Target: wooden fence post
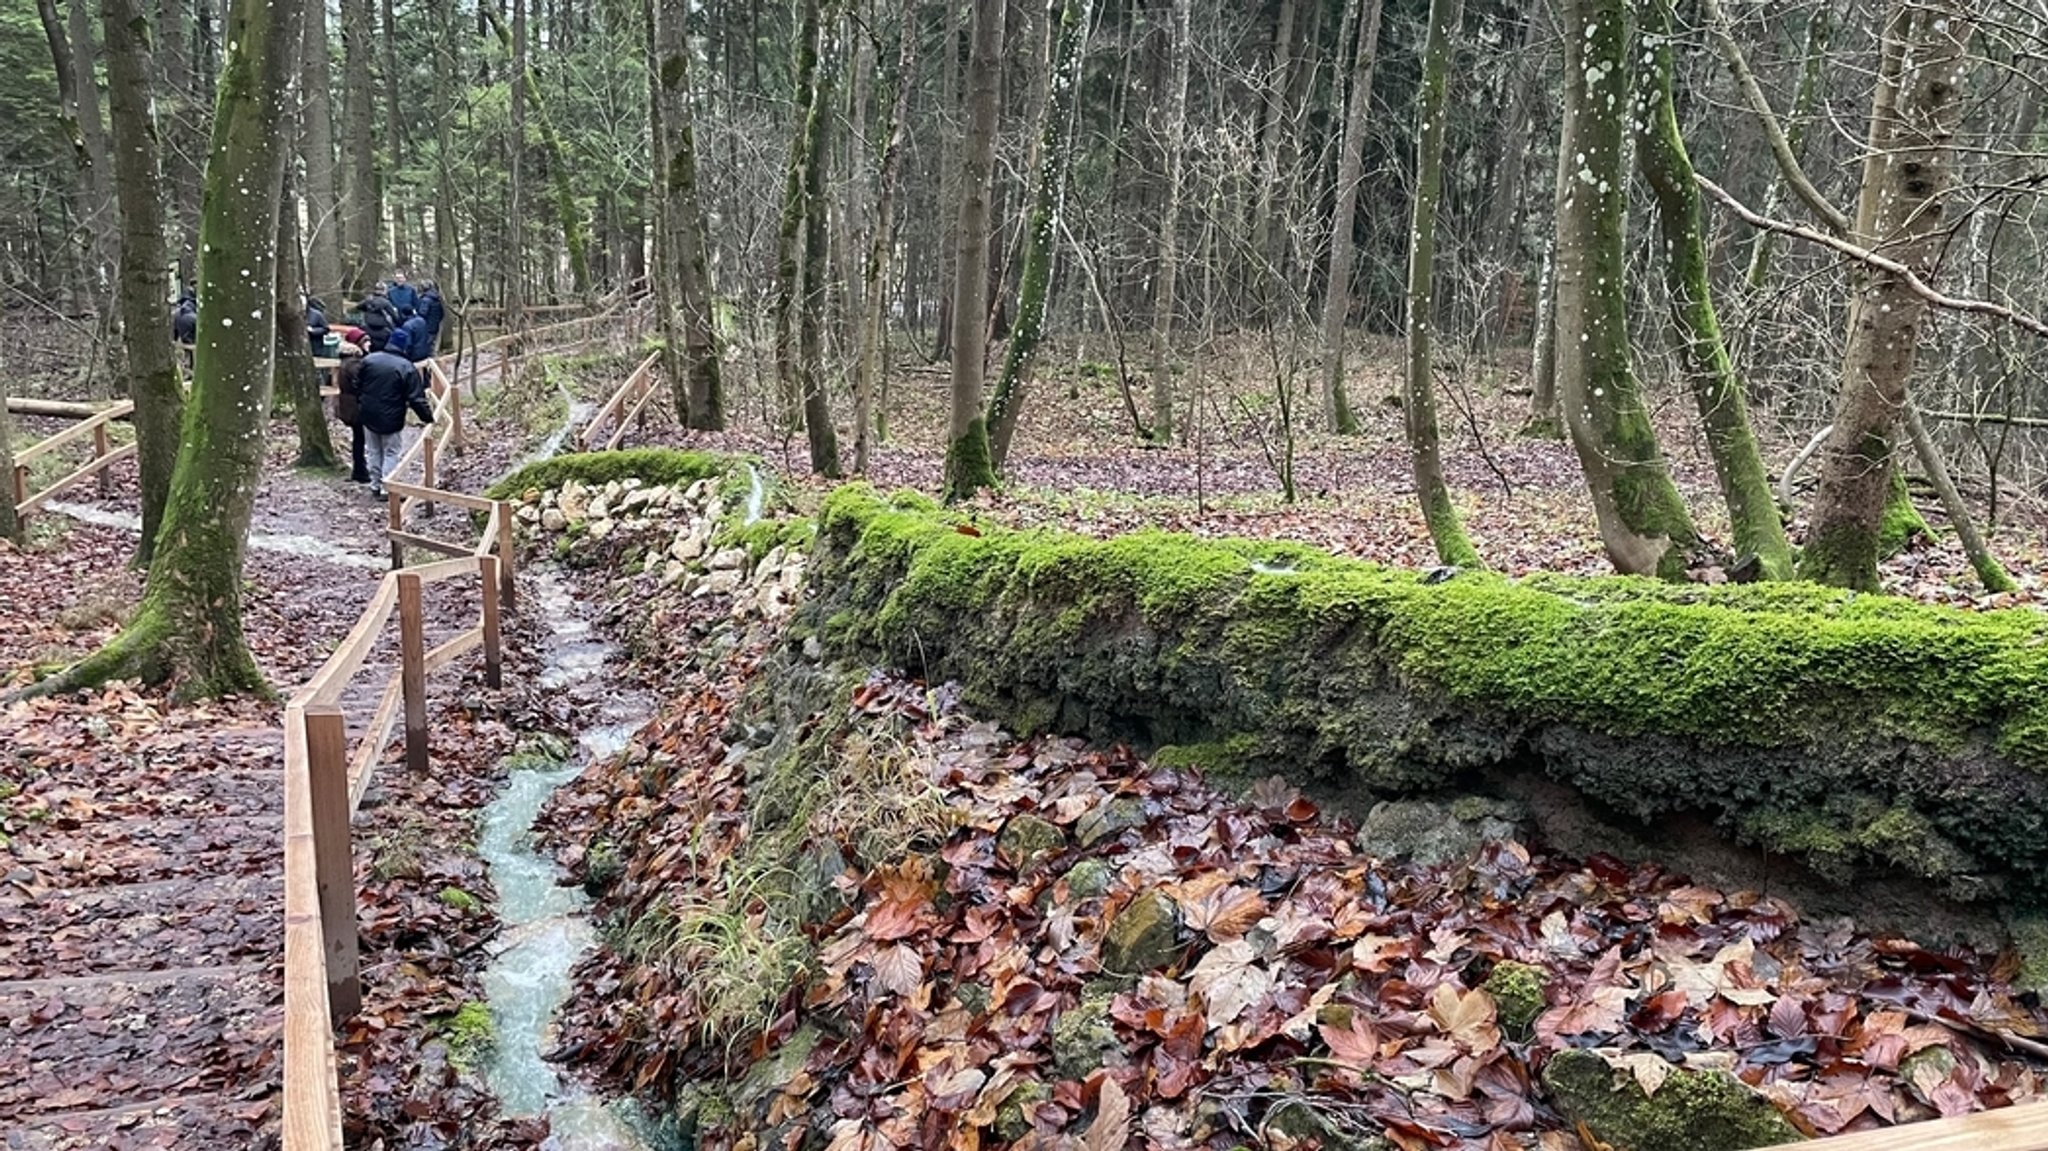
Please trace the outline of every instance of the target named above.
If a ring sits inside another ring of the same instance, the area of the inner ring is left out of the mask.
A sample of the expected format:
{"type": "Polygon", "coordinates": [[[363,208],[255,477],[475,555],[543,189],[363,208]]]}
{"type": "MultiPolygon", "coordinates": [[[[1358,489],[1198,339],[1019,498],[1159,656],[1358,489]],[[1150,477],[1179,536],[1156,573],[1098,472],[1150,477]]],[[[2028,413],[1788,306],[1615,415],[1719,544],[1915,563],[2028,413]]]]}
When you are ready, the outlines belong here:
{"type": "Polygon", "coordinates": [[[330,1017],[335,1026],[358,1013],[362,1005],[351,838],[351,822],[346,727],[342,712],[334,705],[313,705],[296,717],[304,724],[318,886],[330,1017]]]}
{"type": "Polygon", "coordinates": [[[399,606],[401,630],[401,672],[407,765],[410,772],[425,773],[428,765],[428,735],[425,693],[425,657],[426,653],[421,579],[416,572],[400,571],[398,576],[399,606]]]}
{"type": "Polygon", "coordinates": [[[436,462],[437,446],[433,426],[429,425],[423,432],[422,456],[423,468],[423,478],[421,486],[431,488],[436,487],[436,462]]]}
{"type": "Polygon", "coordinates": [[[18,507],[27,501],[29,494],[29,467],[25,464],[17,464],[14,469],[13,482],[16,506],[18,507]]]}
{"type": "MultiPolygon", "coordinates": [[[[110,452],[109,437],[106,424],[102,422],[94,428],[94,462],[102,461],[110,452]]],[[[97,487],[100,498],[109,498],[112,493],[112,487],[110,469],[102,467],[97,476],[97,487]]]]}
{"type": "Polygon", "coordinates": [[[514,532],[514,505],[509,501],[497,501],[498,536],[497,543],[497,557],[500,561],[500,582],[502,606],[505,611],[517,611],[515,559],[516,547],[514,532]]]}
{"type": "Polygon", "coordinates": [[[444,383],[444,391],[449,407],[452,423],[450,438],[451,445],[459,447],[465,443],[462,421],[462,404],[460,390],[452,385],[444,383]]]}
{"type": "MultiPolygon", "coordinates": [[[[395,490],[387,493],[388,507],[387,528],[390,533],[400,532],[403,528],[403,499],[395,490]]],[[[403,544],[394,536],[391,540],[391,570],[398,570],[404,566],[404,557],[403,544]]]]}
{"type": "Polygon", "coordinates": [[[488,687],[495,689],[502,687],[502,658],[500,608],[500,558],[494,555],[478,556],[482,607],[482,631],[486,682],[488,687]]]}

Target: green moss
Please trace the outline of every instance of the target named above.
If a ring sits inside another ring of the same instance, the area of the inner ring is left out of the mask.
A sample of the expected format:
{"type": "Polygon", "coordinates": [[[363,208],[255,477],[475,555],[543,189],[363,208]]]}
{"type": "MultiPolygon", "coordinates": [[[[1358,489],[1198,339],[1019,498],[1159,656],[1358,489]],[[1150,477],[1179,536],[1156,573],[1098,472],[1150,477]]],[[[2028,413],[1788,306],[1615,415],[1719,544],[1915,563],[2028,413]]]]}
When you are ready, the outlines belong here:
{"type": "Polygon", "coordinates": [[[2016,916],[2007,924],[2013,947],[2020,961],[2019,971],[2012,981],[2015,990],[2048,996],[2048,916],[2033,914],[2016,916]]]}
{"type": "Polygon", "coordinates": [[[1889,558],[1906,549],[1915,539],[1932,537],[1932,530],[1913,502],[1903,472],[1896,468],[1891,469],[1887,496],[1879,528],[1877,543],[1879,558],[1889,558]]]}
{"type": "Polygon", "coordinates": [[[486,1004],[480,1001],[471,1001],[464,1004],[444,1025],[443,1032],[449,1051],[450,1061],[462,1071],[475,1071],[494,1049],[497,1040],[494,1022],[486,1004]]]}
{"type": "Polygon", "coordinates": [[[1729,1074],[1674,1069],[1654,1095],[1645,1095],[1632,1076],[1617,1075],[1597,1053],[1572,1049],[1552,1056],[1543,1073],[1543,1082],[1563,1114],[1618,1151],[1741,1151],[1799,1141],[1804,1136],[1766,1100],[1729,1074]]]}
{"type": "Polygon", "coordinates": [[[562,455],[528,464],[488,488],[485,494],[490,499],[519,499],[526,491],[557,489],[573,478],[587,486],[597,486],[634,477],[649,485],[686,485],[697,480],[726,474],[737,463],[732,457],[662,448],[636,448],[616,451],[562,455]]]}
{"type": "Polygon", "coordinates": [[[481,909],[481,902],[473,895],[459,887],[451,885],[443,888],[439,894],[440,902],[453,909],[467,913],[481,909]]]}
{"type": "Polygon", "coordinates": [[[960,530],[953,516],[850,484],[823,505],[808,613],[835,654],[893,661],[934,678],[957,677],[976,706],[1027,731],[1048,728],[1175,747],[1194,763],[1221,743],[1245,772],[1340,773],[1380,793],[1443,788],[1462,772],[1532,757],[1548,774],[1621,811],[1650,819],[1681,808],[1725,815],[1736,829],[1780,850],[1831,852],[1936,878],[1976,869],[2045,873],[2048,869],[2048,619],[2035,611],[1965,612],[1803,585],[1671,586],[1644,579],[1541,577],[1518,582],[1482,572],[1431,585],[1414,574],[1285,545],[1148,532],[1104,541],[1045,531],[960,530]],[[1943,841],[1933,853],[1909,849],[1924,831],[1943,841]]]}
{"type": "Polygon", "coordinates": [[[807,518],[764,518],[752,524],[741,525],[736,522],[716,535],[711,542],[711,550],[716,551],[738,546],[745,550],[750,566],[758,562],[778,546],[792,552],[807,550],[815,535],[815,522],[807,518]]]}
{"type": "Polygon", "coordinates": [[[1524,1035],[1547,1006],[1546,994],[1547,974],[1540,968],[1509,960],[1498,963],[1482,986],[1494,999],[1499,1021],[1514,1033],[1524,1035]]]}

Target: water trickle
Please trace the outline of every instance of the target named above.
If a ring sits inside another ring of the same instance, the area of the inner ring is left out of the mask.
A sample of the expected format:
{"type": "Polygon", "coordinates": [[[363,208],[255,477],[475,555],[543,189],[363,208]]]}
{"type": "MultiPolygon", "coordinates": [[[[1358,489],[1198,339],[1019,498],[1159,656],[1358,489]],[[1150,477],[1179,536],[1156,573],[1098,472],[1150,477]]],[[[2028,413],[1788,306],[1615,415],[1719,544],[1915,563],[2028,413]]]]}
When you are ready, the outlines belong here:
{"type": "MultiPolygon", "coordinates": [[[[388,568],[388,558],[347,549],[322,538],[293,534],[275,534],[253,531],[248,535],[248,547],[255,550],[317,560],[337,565],[381,572],[388,568]]],[[[136,513],[53,499],[42,506],[48,510],[89,525],[136,533],[140,532],[140,516],[136,513]]]]}
{"type": "Polygon", "coordinates": [[[743,525],[752,525],[760,519],[763,513],[766,492],[764,483],[758,469],[751,463],[746,464],[750,487],[743,525]]]}
{"type": "Polygon", "coordinates": [[[572,966],[595,941],[586,897],[580,889],[563,885],[553,859],[535,852],[530,826],[549,795],[595,760],[619,752],[652,708],[648,697],[602,678],[603,667],[617,652],[613,645],[593,637],[591,624],[556,571],[544,568],[532,579],[532,613],[544,623],[542,686],[595,706],[597,719],[577,736],[577,754],[559,769],[517,771],[485,811],[478,846],[498,894],[497,912],[505,926],[500,948],[482,979],[497,1041],[485,1077],[508,1116],[547,1115],[552,1132],[545,1147],[568,1151],[639,1150],[653,1145],[645,1118],[630,1104],[605,1102],[542,1058],[552,1044],[553,1016],[570,995],[572,966]]]}

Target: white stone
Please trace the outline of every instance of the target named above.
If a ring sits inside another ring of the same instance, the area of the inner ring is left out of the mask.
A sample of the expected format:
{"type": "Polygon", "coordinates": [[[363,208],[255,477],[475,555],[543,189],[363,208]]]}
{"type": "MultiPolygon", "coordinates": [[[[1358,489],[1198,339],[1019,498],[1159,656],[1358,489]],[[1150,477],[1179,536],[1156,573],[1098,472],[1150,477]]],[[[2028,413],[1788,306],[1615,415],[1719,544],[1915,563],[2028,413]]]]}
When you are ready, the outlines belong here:
{"type": "Polygon", "coordinates": [[[713,569],[703,582],[703,590],[710,594],[728,594],[740,588],[742,573],[735,568],[713,569]]]}
{"type": "Polygon", "coordinates": [[[585,534],[588,540],[593,542],[600,541],[607,537],[615,528],[615,521],[608,519],[594,518],[589,521],[585,534]]]}
{"type": "Polygon", "coordinates": [[[670,549],[670,555],[677,561],[691,561],[700,557],[704,550],[704,542],[692,534],[684,533],[677,536],[670,549]]]}
{"type": "Polygon", "coordinates": [[[714,572],[732,571],[733,587],[737,587],[742,578],[741,571],[746,561],[746,551],[736,547],[722,550],[711,556],[705,567],[714,572]]]}
{"type": "Polygon", "coordinates": [[[561,509],[552,507],[545,510],[540,516],[540,524],[543,529],[552,532],[560,532],[568,526],[568,518],[561,509]]]}

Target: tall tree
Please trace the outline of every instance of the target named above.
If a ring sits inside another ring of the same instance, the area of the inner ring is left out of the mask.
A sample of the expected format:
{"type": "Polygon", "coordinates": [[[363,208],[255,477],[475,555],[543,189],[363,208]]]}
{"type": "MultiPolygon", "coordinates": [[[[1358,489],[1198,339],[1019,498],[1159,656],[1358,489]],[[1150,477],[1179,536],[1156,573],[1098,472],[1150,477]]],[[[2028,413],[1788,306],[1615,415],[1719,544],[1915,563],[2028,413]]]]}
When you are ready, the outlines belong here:
{"type": "Polygon", "coordinates": [[[1154,304],[1152,375],[1152,436],[1160,443],[1170,442],[1173,434],[1175,400],[1169,359],[1177,310],[1177,284],[1179,268],[1178,231],[1183,195],[1187,126],[1187,99],[1191,58],[1191,0],[1173,0],[1165,140],[1166,162],[1166,207],[1160,226],[1158,246],[1159,269],[1154,304]]]}
{"type": "Polygon", "coordinates": [[[1254,179],[1251,233],[1252,277],[1264,277],[1279,264],[1273,240],[1273,223],[1283,183],[1281,172],[1282,145],[1292,126],[1292,110],[1288,98],[1295,54],[1298,50],[1296,28],[1299,0],[1280,0],[1271,38],[1271,57],[1261,90],[1259,154],[1254,179]]]}
{"type": "Polygon", "coordinates": [[[0,370],[0,539],[20,547],[25,541],[24,525],[18,510],[13,479],[15,468],[12,441],[12,418],[7,406],[6,373],[0,370]]]}
{"type": "MultiPolygon", "coordinates": [[[[1972,25],[1960,0],[1894,0],[1886,18],[1858,208],[1849,236],[1860,248],[1878,251],[1930,281],[1949,233],[1945,212],[1952,180],[1953,138],[1961,111],[1961,89],[1972,25]]],[[[1865,265],[1855,269],[1835,421],[1823,451],[1820,485],[1799,570],[1804,579],[1862,589],[1876,589],[1879,540],[1899,413],[1909,403],[1908,388],[1928,304],[1901,275],[1865,265]]]]}
{"type": "Polygon", "coordinates": [[[1413,204],[1406,306],[1405,427],[1421,510],[1441,562],[1466,568],[1482,566],[1479,556],[1462,527],[1443,474],[1434,391],[1432,346],[1436,309],[1434,274],[1438,211],[1442,189],[1448,67],[1452,51],[1451,42],[1461,23],[1463,0],[1432,0],[1416,110],[1417,184],[1413,204]]]}
{"type": "Polygon", "coordinates": [[[1712,297],[1701,195],[1675,112],[1670,0],[1641,0],[1643,18],[1637,151],[1639,166],[1655,197],[1661,234],[1672,338],[1702,418],[1708,447],[1731,522],[1739,560],[1754,558],[1766,579],[1791,578],[1793,558],[1751,425],[1743,387],[1723,339],[1712,297]]]}
{"type": "Polygon", "coordinates": [[[987,423],[993,469],[1000,474],[1005,465],[1044,332],[1046,313],[1051,297],[1054,246],[1064,195],[1071,144],[1073,111],[1078,94],[1083,48],[1088,30],[1090,6],[1088,0],[1065,0],[1062,8],[1049,95],[1041,115],[1037,181],[1028,228],[1018,305],[1001,375],[989,403],[987,423]]]}
{"type": "Polygon", "coordinates": [[[870,463],[871,443],[876,433],[874,401],[886,343],[886,308],[884,291],[895,243],[894,226],[898,179],[907,137],[911,95],[916,84],[919,32],[916,0],[903,0],[900,18],[897,78],[880,162],[874,224],[863,273],[865,283],[862,298],[865,310],[860,337],[860,354],[855,383],[854,424],[855,472],[865,474],[870,463]]]}
{"type": "Polygon", "coordinates": [[[805,182],[816,101],[822,18],[820,0],[802,0],[792,83],[794,123],[784,180],[777,236],[775,293],[772,306],[778,387],[778,415],[786,427],[793,428],[799,423],[804,400],[796,329],[798,309],[801,303],[807,195],[805,182]]]}
{"type": "Polygon", "coordinates": [[[650,131],[657,153],[656,186],[659,190],[656,275],[661,282],[662,320],[666,339],[664,361],[680,420],[688,427],[709,430],[723,429],[725,421],[720,350],[716,332],[706,224],[698,189],[694,119],[690,86],[689,4],[681,0],[659,0],[650,7],[653,22],[654,66],[649,72],[656,96],[650,103],[650,131]]]}
{"type": "Polygon", "coordinates": [[[331,93],[331,72],[326,19],[326,5],[323,0],[308,3],[301,57],[302,147],[305,169],[305,196],[309,230],[307,235],[308,275],[315,293],[335,292],[343,286],[341,230],[335,181],[334,130],[331,93]]]}
{"type": "Polygon", "coordinates": [[[405,135],[404,111],[408,102],[399,63],[399,34],[393,0],[380,0],[379,25],[381,32],[380,66],[385,117],[383,147],[388,158],[385,163],[386,182],[383,188],[392,223],[391,240],[394,264],[408,267],[411,262],[405,223],[406,213],[403,185],[394,177],[403,157],[410,156],[405,135]]]}
{"type": "MultiPolygon", "coordinates": [[[[278,223],[274,326],[277,332],[273,390],[291,400],[298,443],[297,466],[309,468],[332,468],[336,458],[315,368],[312,363],[303,300],[298,215],[292,189],[292,165],[287,160],[281,185],[278,223]]],[[[309,8],[321,0],[306,0],[309,8]]]]}
{"type": "Polygon", "coordinates": [[[286,92],[297,64],[304,0],[235,0],[227,15],[219,94],[207,164],[199,260],[200,291],[208,306],[200,313],[191,401],[186,410],[172,484],[142,600],[122,632],[100,651],[40,685],[44,691],[65,691],[119,677],[169,684],[184,698],[265,689],[246,643],[242,623],[243,557],[261,471],[275,341],[272,323],[278,196],[290,140],[285,111],[286,92]]]}
{"type": "MultiPolygon", "coordinates": [[[[526,149],[525,115],[530,88],[530,73],[527,66],[528,48],[526,0],[513,0],[510,42],[511,64],[508,153],[507,251],[503,255],[507,270],[504,304],[504,321],[509,331],[517,331],[521,325],[526,300],[524,234],[524,156],[526,149]]],[[[484,6],[480,11],[498,25],[495,10],[484,6]]]]}
{"type": "Polygon", "coordinates": [[[80,92],[92,87],[90,41],[82,64],[87,78],[81,83],[79,72],[81,64],[74,46],[76,40],[55,0],[38,0],[38,11],[51,54],[59,90],[58,114],[60,131],[70,144],[73,162],[70,203],[73,219],[71,227],[71,258],[75,275],[73,309],[81,313],[93,307],[102,278],[101,262],[109,249],[101,233],[105,226],[102,182],[105,169],[105,149],[96,124],[88,134],[85,112],[80,105],[80,92]]]}
{"type": "Polygon", "coordinates": [[[987,336],[984,320],[988,287],[988,246],[991,217],[991,189],[1006,0],[973,0],[974,17],[967,80],[967,119],[962,139],[951,314],[951,399],[944,489],[949,500],[965,499],[995,482],[986,422],[981,411],[987,336]]]}
{"type": "Polygon", "coordinates": [[[1632,367],[1626,316],[1625,255],[1627,172],[1624,157],[1624,122],[1631,101],[1627,0],[1567,0],[1564,6],[1564,128],[1560,147],[1578,164],[1557,214],[1555,330],[1558,390],[1572,441],[1585,472],[1604,544],[1614,566],[1623,573],[1682,579],[1698,542],[1697,532],[1664,464],[1632,367]]]}
{"type": "Polygon", "coordinates": [[[199,218],[201,174],[205,138],[204,121],[208,109],[197,97],[191,63],[191,41],[185,0],[162,0],[159,6],[154,43],[165,84],[157,96],[157,108],[162,124],[163,159],[161,165],[171,185],[175,226],[174,251],[178,260],[180,283],[191,277],[199,218]]]}
{"type": "Polygon", "coordinates": [[[344,142],[343,153],[349,160],[343,170],[342,201],[343,285],[352,297],[359,294],[375,279],[381,210],[376,153],[373,135],[374,95],[371,67],[373,24],[370,0],[339,0],[344,62],[344,142]]]}
{"type": "Polygon", "coordinates": [[[828,293],[829,204],[826,181],[831,157],[830,130],[835,113],[832,94],[835,69],[822,45],[805,133],[803,180],[804,233],[801,299],[799,311],[799,376],[811,467],[815,474],[836,478],[841,474],[836,435],[825,383],[823,342],[828,293]]]}
{"type": "Polygon", "coordinates": [[[1382,5],[1381,0],[1347,0],[1358,12],[1356,44],[1335,186],[1335,202],[1329,236],[1328,276],[1322,321],[1322,372],[1324,417],[1331,430],[1344,435],[1356,434],[1359,427],[1344,388],[1344,327],[1350,311],[1350,291],[1355,251],[1353,235],[1361,174],[1382,5]]]}
{"type": "Polygon", "coordinates": [[[165,230],[159,190],[160,142],[150,108],[151,89],[147,77],[153,54],[148,20],[136,0],[102,0],[101,9],[109,83],[109,106],[114,176],[121,226],[120,260],[117,293],[126,341],[127,391],[135,406],[133,422],[137,434],[141,520],[136,562],[146,567],[152,559],[175,464],[184,399],[183,386],[170,342],[164,338],[163,305],[171,295],[164,244],[165,230]]]}

